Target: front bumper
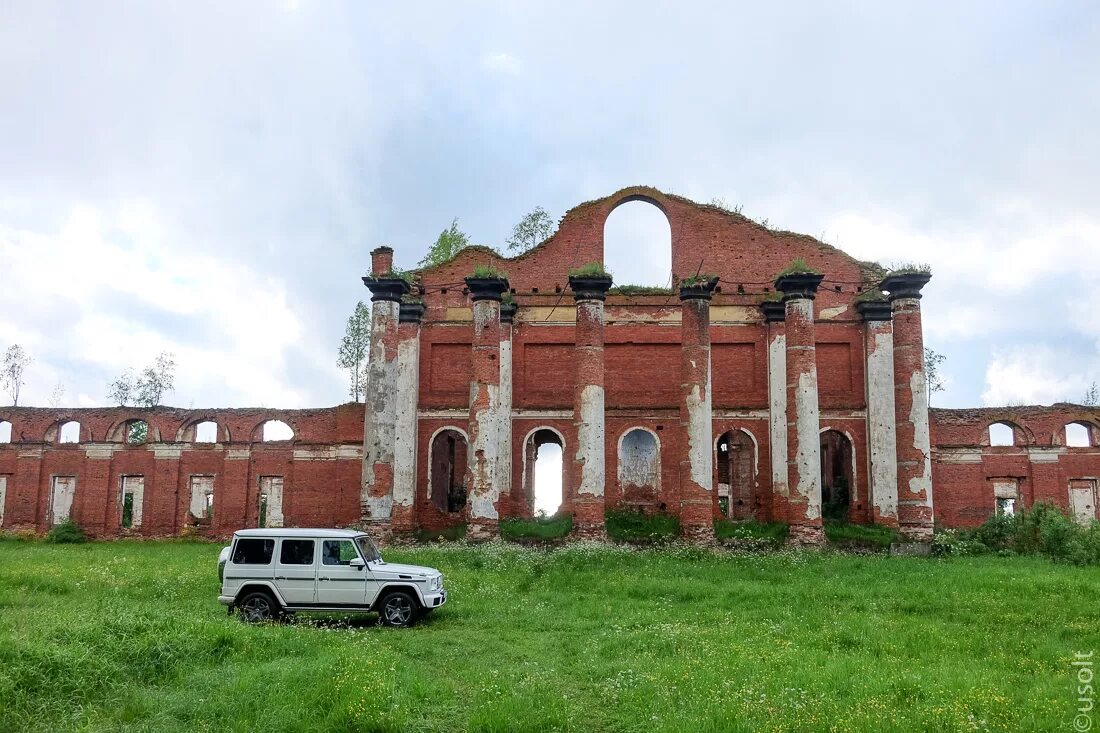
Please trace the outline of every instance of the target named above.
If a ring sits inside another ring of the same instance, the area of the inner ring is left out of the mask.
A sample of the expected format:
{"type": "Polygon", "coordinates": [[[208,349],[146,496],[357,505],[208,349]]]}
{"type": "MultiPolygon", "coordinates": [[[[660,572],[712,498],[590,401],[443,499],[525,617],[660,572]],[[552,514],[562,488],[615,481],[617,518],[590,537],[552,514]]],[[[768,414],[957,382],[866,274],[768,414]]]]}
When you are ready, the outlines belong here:
{"type": "Polygon", "coordinates": [[[441,589],[433,593],[427,593],[423,594],[423,600],[426,609],[433,609],[443,606],[447,600],[447,593],[445,589],[441,589]]]}
{"type": "Polygon", "coordinates": [[[219,595],[218,598],[218,602],[223,605],[232,605],[235,599],[233,596],[219,595]]]}

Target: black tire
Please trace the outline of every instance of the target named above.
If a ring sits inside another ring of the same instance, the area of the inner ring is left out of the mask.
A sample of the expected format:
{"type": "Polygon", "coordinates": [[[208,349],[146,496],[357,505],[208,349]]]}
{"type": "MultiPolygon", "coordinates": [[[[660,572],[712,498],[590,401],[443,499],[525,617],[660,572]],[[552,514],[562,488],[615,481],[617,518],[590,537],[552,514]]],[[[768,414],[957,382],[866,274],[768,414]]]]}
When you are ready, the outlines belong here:
{"type": "Polygon", "coordinates": [[[258,623],[279,621],[283,615],[281,607],[278,602],[268,591],[253,591],[244,595],[236,605],[240,619],[249,623],[258,623]]]}
{"type": "Polygon", "coordinates": [[[384,626],[391,627],[409,627],[415,622],[419,614],[419,606],[417,600],[407,592],[398,590],[387,593],[378,605],[379,623],[384,626]]]}

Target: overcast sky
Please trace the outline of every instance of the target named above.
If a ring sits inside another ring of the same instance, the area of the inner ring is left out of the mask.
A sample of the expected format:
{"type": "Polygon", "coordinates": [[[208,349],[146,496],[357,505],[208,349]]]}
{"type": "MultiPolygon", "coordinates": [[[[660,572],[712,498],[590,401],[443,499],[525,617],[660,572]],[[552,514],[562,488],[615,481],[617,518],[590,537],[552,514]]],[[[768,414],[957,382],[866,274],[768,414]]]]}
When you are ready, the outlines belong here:
{"type": "MultiPolygon", "coordinates": [[[[946,355],[947,389],[933,404],[955,406],[1078,399],[1100,374],[1100,133],[1100,4],[1055,2],[766,4],[524,3],[481,4],[287,2],[64,3],[5,1],[0,8],[0,349],[17,342],[34,354],[23,402],[45,405],[56,384],[64,384],[66,405],[104,405],[107,383],[127,367],[142,367],[162,351],[173,351],[179,364],[176,390],[166,401],[182,406],[324,406],[347,400],[346,379],[334,363],[346,316],[366,294],[360,280],[375,245],[392,245],[399,265],[411,267],[454,216],[477,243],[501,245],[520,215],[540,204],[557,217],[574,204],[635,184],[648,184],[705,202],[718,197],[775,226],[816,235],[863,259],[930,262],[936,274],[924,300],[926,343],[946,355]]],[[[652,241],[646,204],[632,204],[609,224],[611,268],[652,241]]]]}

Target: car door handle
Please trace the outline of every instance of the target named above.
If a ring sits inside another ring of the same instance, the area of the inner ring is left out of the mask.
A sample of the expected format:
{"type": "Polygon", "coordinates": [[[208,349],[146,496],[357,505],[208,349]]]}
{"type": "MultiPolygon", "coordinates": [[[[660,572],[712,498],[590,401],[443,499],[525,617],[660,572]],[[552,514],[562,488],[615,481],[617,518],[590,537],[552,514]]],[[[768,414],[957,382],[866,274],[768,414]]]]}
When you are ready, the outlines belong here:
{"type": "Polygon", "coordinates": [[[322,581],[326,581],[330,579],[327,577],[320,577],[319,580],[322,581]]]}
{"type": "Polygon", "coordinates": [[[274,579],[277,580],[285,580],[288,578],[285,576],[275,576],[274,579]]]}

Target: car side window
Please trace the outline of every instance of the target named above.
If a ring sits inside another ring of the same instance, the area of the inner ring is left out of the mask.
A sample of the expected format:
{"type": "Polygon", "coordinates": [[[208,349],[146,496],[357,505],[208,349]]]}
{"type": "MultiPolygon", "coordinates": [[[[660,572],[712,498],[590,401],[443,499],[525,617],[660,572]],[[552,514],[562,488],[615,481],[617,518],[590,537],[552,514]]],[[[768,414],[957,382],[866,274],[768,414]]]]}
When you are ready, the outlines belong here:
{"type": "Polygon", "coordinates": [[[260,565],[267,565],[271,563],[275,544],[275,539],[255,538],[240,538],[235,542],[232,560],[233,564],[260,565]]]}
{"type": "Polygon", "coordinates": [[[323,541],[322,561],[324,565],[348,565],[352,559],[359,557],[353,543],[349,540],[327,540],[323,541]]]}
{"type": "Polygon", "coordinates": [[[283,539],[281,546],[279,563],[285,565],[311,565],[314,561],[314,555],[315,541],[311,539],[283,539]]]}

